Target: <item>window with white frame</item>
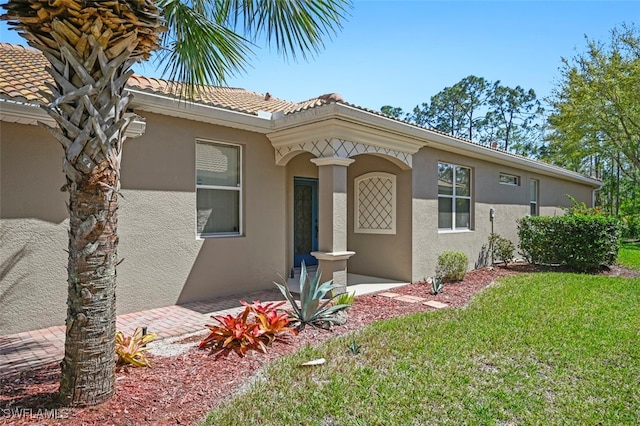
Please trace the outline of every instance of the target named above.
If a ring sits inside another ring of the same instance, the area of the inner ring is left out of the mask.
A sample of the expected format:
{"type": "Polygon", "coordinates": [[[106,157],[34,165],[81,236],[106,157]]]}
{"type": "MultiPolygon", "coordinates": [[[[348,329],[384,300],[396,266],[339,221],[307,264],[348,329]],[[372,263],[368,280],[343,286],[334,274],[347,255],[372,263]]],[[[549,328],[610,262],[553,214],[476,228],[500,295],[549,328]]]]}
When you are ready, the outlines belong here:
{"type": "Polygon", "coordinates": [[[513,175],[505,173],[500,173],[499,178],[499,180],[500,184],[516,186],[520,186],[520,177],[516,175],[513,175]]]}
{"type": "Polygon", "coordinates": [[[471,229],[471,168],[445,163],[438,163],[438,228],[441,230],[467,230],[471,229]]]}
{"type": "Polygon", "coordinates": [[[242,198],[241,171],[241,146],[197,140],[196,146],[196,233],[198,237],[236,235],[241,235],[241,202],[242,198]]]}
{"type": "Polygon", "coordinates": [[[538,202],[538,181],[531,178],[530,183],[530,215],[535,216],[539,215],[538,202]]]}
{"type": "Polygon", "coordinates": [[[374,172],[362,175],[354,179],[355,207],[355,221],[354,232],[359,233],[382,234],[396,234],[396,176],[388,173],[374,172]]]}

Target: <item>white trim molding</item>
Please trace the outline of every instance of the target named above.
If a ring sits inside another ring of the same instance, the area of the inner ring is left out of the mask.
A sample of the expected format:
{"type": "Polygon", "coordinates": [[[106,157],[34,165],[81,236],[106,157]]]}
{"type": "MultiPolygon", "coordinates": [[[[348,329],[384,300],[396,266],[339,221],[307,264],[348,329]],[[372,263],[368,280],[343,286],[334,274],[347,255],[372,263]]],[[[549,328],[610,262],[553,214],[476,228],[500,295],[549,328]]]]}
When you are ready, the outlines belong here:
{"type": "Polygon", "coordinates": [[[360,154],[370,154],[384,157],[390,160],[404,170],[409,170],[412,165],[412,153],[409,153],[369,144],[367,143],[355,143],[347,140],[339,139],[323,139],[314,141],[296,143],[275,147],[275,160],[277,165],[286,165],[290,159],[294,157],[301,152],[309,152],[319,158],[339,158],[348,159],[353,156],[360,154]]]}
{"type": "MultiPolygon", "coordinates": [[[[38,126],[39,121],[52,127],[57,127],[57,123],[41,108],[35,104],[4,100],[0,100],[0,121],[4,122],[38,126]]],[[[132,113],[125,114],[132,119],[125,133],[125,138],[136,138],[141,136],[145,133],[146,127],[146,122],[144,118],[132,113]]]]}
{"type": "Polygon", "coordinates": [[[353,251],[326,252],[323,251],[315,251],[310,254],[320,260],[336,261],[343,260],[347,260],[356,253],[353,251]]]}

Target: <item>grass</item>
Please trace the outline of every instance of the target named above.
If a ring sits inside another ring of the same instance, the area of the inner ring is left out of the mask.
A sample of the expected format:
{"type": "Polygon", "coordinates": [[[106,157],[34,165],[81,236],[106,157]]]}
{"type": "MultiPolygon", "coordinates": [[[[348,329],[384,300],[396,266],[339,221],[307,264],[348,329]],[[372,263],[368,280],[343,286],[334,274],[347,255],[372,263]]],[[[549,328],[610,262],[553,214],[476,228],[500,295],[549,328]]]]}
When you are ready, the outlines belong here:
{"type": "Polygon", "coordinates": [[[635,269],[640,269],[640,242],[636,242],[632,243],[631,242],[627,243],[623,243],[618,256],[618,264],[629,267],[635,269]]]}
{"type": "Polygon", "coordinates": [[[547,273],[511,277],[478,295],[466,309],[454,309],[414,315],[376,323],[352,335],[330,340],[316,348],[307,348],[267,366],[263,378],[242,394],[208,415],[206,425],[394,425],[439,424],[640,424],[640,280],[573,274],[547,273]],[[318,367],[300,367],[300,363],[319,357],[327,358],[327,363],[318,367]],[[354,339],[361,347],[361,353],[354,356],[348,348],[354,339]]]}

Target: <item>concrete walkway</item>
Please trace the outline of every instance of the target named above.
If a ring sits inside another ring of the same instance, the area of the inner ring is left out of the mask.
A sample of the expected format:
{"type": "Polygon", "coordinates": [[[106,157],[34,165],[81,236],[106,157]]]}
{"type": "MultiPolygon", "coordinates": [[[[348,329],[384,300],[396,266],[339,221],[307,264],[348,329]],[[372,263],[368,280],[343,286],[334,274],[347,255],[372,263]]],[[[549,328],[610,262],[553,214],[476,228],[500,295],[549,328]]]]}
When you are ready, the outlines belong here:
{"type": "MultiPolygon", "coordinates": [[[[236,314],[244,308],[238,301],[243,300],[250,303],[256,300],[264,302],[285,300],[277,288],[253,292],[217,298],[206,301],[170,306],[117,316],[116,328],[127,335],[131,335],[137,327],[147,327],[148,332],[156,332],[159,340],[205,330],[204,325],[211,322],[211,315],[236,314]]],[[[64,355],[65,326],[55,326],[49,328],[8,335],[0,336],[0,377],[14,373],[40,367],[50,363],[61,361],[64,355]]],[[[358,295],[389,290],[407,283],[392,282],[361,276],[349,277],[353,284],[348,287],[348,292],[354,292],[358,295]]]]}

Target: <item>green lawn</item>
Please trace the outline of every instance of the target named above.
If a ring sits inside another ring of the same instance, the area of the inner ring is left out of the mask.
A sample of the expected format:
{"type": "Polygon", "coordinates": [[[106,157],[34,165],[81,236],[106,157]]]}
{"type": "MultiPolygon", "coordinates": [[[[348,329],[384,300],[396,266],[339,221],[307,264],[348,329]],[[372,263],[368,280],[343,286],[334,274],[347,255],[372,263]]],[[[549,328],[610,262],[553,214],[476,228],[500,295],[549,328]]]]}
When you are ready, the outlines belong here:
{"type": "Polygon", "coordinates": [[[619,264],[625,266],[635,269],[640,269],[640,242],[633,243],[623,243],[621,248],[619,252],[618,261],[619,264]]]}
{"type": "Polygon", "coordinates": [[[308,348],[267,366],[263,378],[230,403],[211,413],[205,423],[209,425],[411,425],[436,424],[603,424],[640,424],[640,280],[575,274],[543,273],[511,277],[478,295],[466,309],[453,309],[414,315],[373,324],[352,336],[333,339],[316,348],[308,348]],[[328,363],[319,367],[299,367],[299,363],[320,357],[326,358],[328,363]],[[347,349],[354,337],[363,349],[355,356],[347,349]]]}

